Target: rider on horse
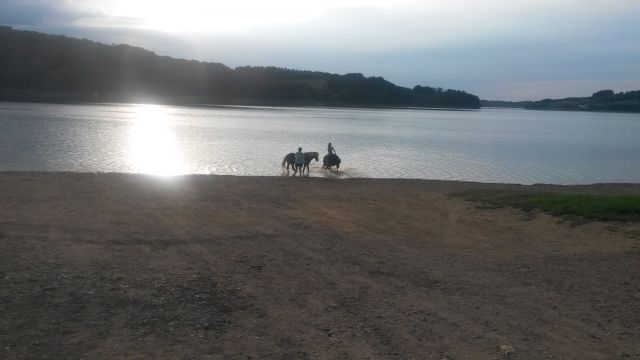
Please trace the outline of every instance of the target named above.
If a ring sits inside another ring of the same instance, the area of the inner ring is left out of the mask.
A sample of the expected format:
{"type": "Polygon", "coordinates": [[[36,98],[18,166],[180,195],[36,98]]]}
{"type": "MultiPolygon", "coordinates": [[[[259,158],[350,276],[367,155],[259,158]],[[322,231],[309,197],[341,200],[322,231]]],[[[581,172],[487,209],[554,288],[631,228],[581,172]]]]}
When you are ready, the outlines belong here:
{"type": "Polygon", "coordinates": [[[327,149],[327,153],[330,155],[337,155],[335,151],[335,149],[332,145],[331,143],[328,143],[327,149]]]}

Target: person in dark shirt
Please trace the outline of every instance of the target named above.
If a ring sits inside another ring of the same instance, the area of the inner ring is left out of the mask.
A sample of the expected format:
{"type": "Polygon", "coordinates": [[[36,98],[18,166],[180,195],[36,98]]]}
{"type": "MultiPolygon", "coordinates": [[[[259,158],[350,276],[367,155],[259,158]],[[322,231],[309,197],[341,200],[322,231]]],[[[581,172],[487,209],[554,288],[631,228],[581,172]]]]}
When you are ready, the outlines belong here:
{"type": "Polygon", "coordinates": [[[336,155],[335,150],[331,143],[328,143],[327,150],[328,154],[331,155],[336,155]]]}

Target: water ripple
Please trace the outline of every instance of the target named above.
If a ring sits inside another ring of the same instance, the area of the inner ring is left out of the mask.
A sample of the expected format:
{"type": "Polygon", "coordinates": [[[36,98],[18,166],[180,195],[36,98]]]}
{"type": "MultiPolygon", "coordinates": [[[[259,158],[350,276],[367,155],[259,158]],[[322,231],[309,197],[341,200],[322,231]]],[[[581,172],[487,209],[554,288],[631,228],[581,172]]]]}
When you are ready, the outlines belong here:
{"type": "Polygon", "coordinates": [[[363,109],[222,107],[205,108],[116,104],[106,105],[59,105],[0,103],[0,170],[139,172],[153,168],[162,173],[181,173],[283,176],[280,164],[284,155],[302,146],[305,151],[317,151],[323,156],[328,142],[332,142],[342,159],[340,171],[321,169],[321,162],[312,162],[309,176],[337,178],[367,177],[382,178],[418,178],[491,182],[568,184],[602,182],[640,182],[640,168],[636,165],[640,154],[640,117],[636,114],[589,114],[566,112],[544,112],[512,110],[487,110],[464,112],[363,109]],[[132,147],[132,131],[136,133],[138,148],[132,147]],[[147,126],[134,131],[146,115],[147,126]]]}

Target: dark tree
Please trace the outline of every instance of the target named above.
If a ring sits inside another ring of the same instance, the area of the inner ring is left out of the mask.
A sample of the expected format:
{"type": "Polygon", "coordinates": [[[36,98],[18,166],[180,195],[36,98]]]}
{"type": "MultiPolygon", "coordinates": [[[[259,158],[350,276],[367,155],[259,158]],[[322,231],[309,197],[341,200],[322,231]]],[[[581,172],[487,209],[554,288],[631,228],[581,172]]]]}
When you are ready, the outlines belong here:
{"type": "Polygon", "coordinates": [[[233,69],[218,63],[211,63],[160,56],[147,50],[126,45],[107,45],[95,42],[28,31],[19,31],[0,26],[0,100],[52,101],[135,101],[141,98],[174,103],[309,105],[404,107],[441,107],[478,108],[480,104],[478,97],[462,91],[418,86],[413,89],[398,86],[380,77],[366,77],[359,73],[341,75],[311,71],[305,71],[272,67],[240,67],[233,69]]]}
{"type": "Polygon", "coordinates": [[[613,90],[601,90],[594,93],[593,93],[592,97],[600,97],[611,96],[615,95],[615,94],[613,90]]]}

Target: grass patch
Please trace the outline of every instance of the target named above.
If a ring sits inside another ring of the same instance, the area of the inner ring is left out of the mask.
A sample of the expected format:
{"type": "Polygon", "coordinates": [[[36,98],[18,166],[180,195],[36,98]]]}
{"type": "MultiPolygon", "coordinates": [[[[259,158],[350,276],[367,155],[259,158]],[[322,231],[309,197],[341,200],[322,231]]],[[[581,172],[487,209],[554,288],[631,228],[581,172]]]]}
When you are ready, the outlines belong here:
{"type": "Polygon", "coordinates": [[[480,201],[492,207],[513,207],[528,211],[535,210],[541,210],[555,216],[575,216],[589,220],[612,221],[640,221],[640,195],[607,195],[585,194],[539,193],[515,193],[493,192],[464,194],[465,198],[476,201],[480,201]]]}

